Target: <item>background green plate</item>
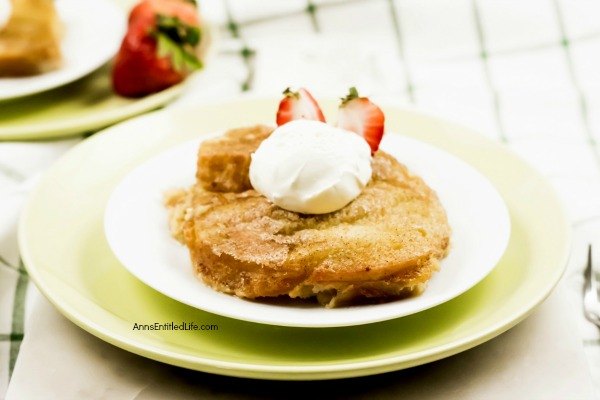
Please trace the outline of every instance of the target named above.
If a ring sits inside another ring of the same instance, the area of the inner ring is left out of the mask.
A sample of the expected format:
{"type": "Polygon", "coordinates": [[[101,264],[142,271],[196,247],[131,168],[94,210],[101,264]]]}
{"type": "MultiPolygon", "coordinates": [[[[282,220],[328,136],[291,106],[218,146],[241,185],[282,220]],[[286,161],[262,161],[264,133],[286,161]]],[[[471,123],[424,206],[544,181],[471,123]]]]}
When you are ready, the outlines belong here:
{"type": "MultiPolygon", "coordinates": [[[[22,255],[29,273],[40,289],[61,312],[84,329],[117,346],[153,359],[189,368],[226,375],[276,379],[321,379],[366,375],[405,368],[449,356],[477,345],[507,330],[525,317],[549,294],[563,272],[569,245],[569,229],[555,194],[539,174],[505,148],[461,127],[410,111],[389,108],[385,110],[388,129],[411,136],[440,147],[464,159],[485,174],[496,186],[506,202],[511,213],[512,233],[509,246],[499,265],[486,279],[463,295],[430,310],[395,320],[363,326],[319,329],[289,328],[249,323],[210,314],[174,301],[147,287],[127,272],[110,251],[103,233],[103,211],[112,189],[127,172],[144,160],[172,145],[204,133],[253,123],[274,121],[277,100],[250,100],[198,107],[193,110],[178,109],[162,111],[125,122],[87,140],[73,149],[48,172],[32,195],[22,217],[19,234],[22,255]],[[172,321],[219,325],[219,331],[132,331],[133,324],[172,321]]],[[[331,115],[335,110],[335,102],[325,102],[325,111],[331,115]]]]}
{"type": "Polygon", "coordinates": [[[13,100],[0,101],[0,140],[22,140],[45,139],[70,136],[97,130],[141,113],[155,109],[174,99],[182,90],[181,84],[155,94],[138,99],[129,99],[118,96],[112,90],[110,79],[111,74],[110,67],[106,65],[90,75],[68,85],[46,92],[13,100]]]}

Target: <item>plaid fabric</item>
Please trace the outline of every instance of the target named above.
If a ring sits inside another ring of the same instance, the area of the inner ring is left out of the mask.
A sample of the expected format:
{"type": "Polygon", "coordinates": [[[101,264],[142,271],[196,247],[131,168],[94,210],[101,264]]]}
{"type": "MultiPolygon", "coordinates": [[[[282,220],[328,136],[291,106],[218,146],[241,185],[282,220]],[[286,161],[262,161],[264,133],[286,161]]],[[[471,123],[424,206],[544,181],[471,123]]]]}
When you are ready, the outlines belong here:
{"type": "MultiPolygon", "coordinates": [[[[473,127],[492,138],[505,143],[539,169],[552,183],[564,201],[575,230],[575,244],[571,266],[566,276],[575,306],[580,302],[581,276],[587,243],[595,240],[599,249],[600,214],[600,95],[600,3],[589,0],[349,0],[260,0],[201,0],[203,14],[218,27],[216,53],[204,72],[198,76],[206,88],[189,93],[183,101],[213,98],[250,90],[277,94],[286,86],[301,85],[338,96],[345,94],[349,86],[356,85],[364,93],[405,105],[412,105],[473,127]]],[[[17,251],[16,222],[20,208],[31,185],[29,180],[82,138],[44,143],[0,143],[0,393],[4,393],[24,333],[24,318],[28,281],[17,251]]],[[[581,317],[580,328],[596,384],[600,389],[600,334],[581,317]]]]}

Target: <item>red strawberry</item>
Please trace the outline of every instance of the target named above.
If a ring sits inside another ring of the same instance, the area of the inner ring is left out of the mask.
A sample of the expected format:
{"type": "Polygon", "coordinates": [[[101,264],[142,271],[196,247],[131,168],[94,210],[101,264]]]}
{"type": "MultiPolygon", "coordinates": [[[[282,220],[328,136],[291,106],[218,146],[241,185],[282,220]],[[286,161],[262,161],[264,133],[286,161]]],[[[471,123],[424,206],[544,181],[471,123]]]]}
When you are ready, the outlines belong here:
{"type": "Polygon", "coordinates": [[[296,92],[290,90],[290,88],[288,88],[283,92],[284,96],[280,103],[276,118],[277,125],[280,126],[292,120],[301,119],[315,120],[325,122],[325,118],[318,104],[311,94],[306,89],[301,88],[296,92]]]}
{"type": "Polygon", "coordinates": [[[365,97],[360,97],[355,87],[349,89],[349,94],[343,99],[338,112],[338,119],[337,126],[357,133],[365,139],[371,147],[372,153],[375,153],[378,149],[384,133],[384,115],[381,109],[365,97]]]}
{"type": "MultiPolygon", "coordinates": [[[[127,97],[139,97],[160,91],[182,81],[190,72],[201,67],[201,63],[198,59],[195,52],[200,39],[200,31],[197,23],[193,23],[191,14],[179,12],[194,6],[179,0],[146,0],[140,4],[136,15],[132,20],[115,61],[112,77],[114,92],[127,97]],[[150,8],[157,4],[163,4],[174,5],[175,14],[168,15],[155,13],[156,9],[150,8]]],[[[198,20],[194,10],[194,21],[198,20]]]]}
{"type": "Polygon", "coordinates": [[[129,16],[129,25],[142,21],[148,26],[152,26],[157,15],[161,15],[177,17],[184,22],[191,25],[199,25],[198,14],[194,0],[143,0],[132,9],[129,16]]]}

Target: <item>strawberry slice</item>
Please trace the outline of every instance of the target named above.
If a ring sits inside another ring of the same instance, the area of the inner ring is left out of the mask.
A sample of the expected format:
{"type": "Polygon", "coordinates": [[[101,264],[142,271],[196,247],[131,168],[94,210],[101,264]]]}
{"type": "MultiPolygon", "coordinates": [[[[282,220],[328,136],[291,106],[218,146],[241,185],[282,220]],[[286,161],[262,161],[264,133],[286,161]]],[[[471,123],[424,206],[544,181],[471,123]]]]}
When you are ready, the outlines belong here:
{"type": "Polygon", "coordinates": [[[195,53],[201,37],[194,5],[180,0],[146,0],[139,5],[134,18],[132,18],[127,32],[115,61],[112,74],[113,87],[116,93],[126,97],[139,97],[160,91],[181,82],[191,72],[203,66],[195,53]],[[163,7],[162,10],[171,14],[164,14],[156,13],[158,4],[175,8],[169,9],[163,7]],[[189,8],[193,9],[191,14],[189,8]]]}
{"type": "Polygon", "coordinates": [[[302,119],[315,120],[325,122],[325,118],[318,104],[311,94],[306,89],[302,88],[295,92],[288,88],[283,92],[284,96],[280,103],[276,118],[277,125],[280,126],[292,120],[302,119]]]}
{"type": "Polygon", "coordinates": [[[371,147],[372,153],[375,153],[378,149],[384,133],[384,122],[385,118],[381,109],[365,97],[360,97],[355,87],[349,89],[349,94],[343,99],[338,112],[338,119],[337,126],[356,133],[363,137],[371,147]]]}

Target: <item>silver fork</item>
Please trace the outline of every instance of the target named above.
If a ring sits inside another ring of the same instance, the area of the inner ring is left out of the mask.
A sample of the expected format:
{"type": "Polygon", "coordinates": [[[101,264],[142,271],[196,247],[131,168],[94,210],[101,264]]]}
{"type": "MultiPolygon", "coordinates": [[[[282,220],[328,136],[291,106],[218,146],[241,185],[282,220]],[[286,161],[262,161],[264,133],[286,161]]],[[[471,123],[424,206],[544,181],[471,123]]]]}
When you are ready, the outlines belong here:
{"type": "Polygon", "coordinates": [[[583,300],[584,314],[587,320],[599,327],[600,327],[600,307],[599,292],[598,290],[600,286],[598,276],[594,272],[592,265],[592,247],[590,243],[588,250],[588,255],[587,264],[584,273],[584,277],[585,281],[584,286],[584,293],[583,300]]]}

